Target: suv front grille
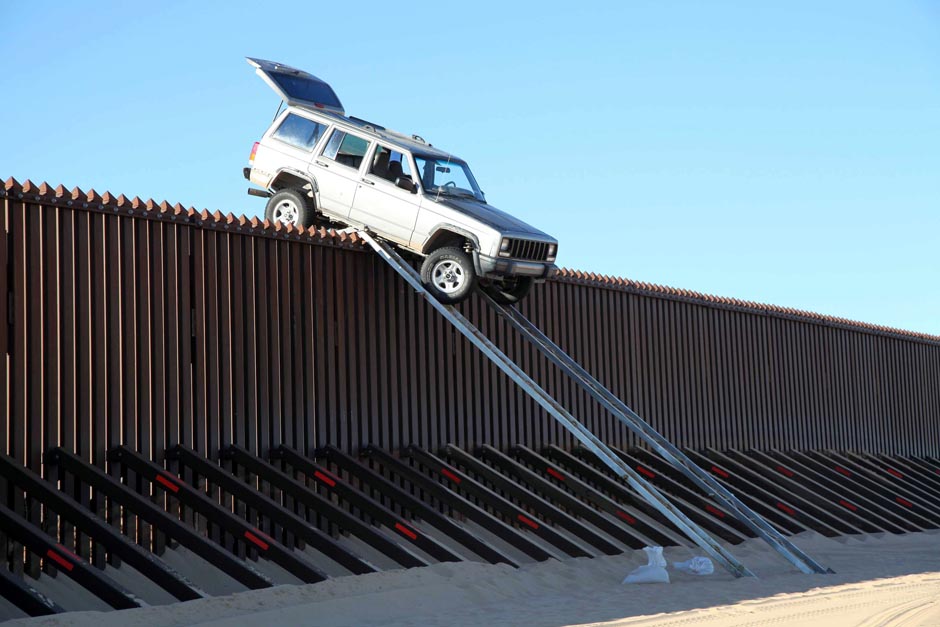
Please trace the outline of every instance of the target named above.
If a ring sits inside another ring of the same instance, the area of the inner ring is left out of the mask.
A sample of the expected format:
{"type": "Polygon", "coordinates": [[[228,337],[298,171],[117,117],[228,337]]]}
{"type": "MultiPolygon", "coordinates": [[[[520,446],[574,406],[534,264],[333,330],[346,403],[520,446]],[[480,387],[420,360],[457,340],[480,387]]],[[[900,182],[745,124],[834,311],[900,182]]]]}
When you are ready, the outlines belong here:
{"type": "Polygon", "coordinates": [[[522,259],[540,261],[545,261],[548,254],[549,243],[517,239],[510,239],[509,256],[516,259],[522,259]]]}

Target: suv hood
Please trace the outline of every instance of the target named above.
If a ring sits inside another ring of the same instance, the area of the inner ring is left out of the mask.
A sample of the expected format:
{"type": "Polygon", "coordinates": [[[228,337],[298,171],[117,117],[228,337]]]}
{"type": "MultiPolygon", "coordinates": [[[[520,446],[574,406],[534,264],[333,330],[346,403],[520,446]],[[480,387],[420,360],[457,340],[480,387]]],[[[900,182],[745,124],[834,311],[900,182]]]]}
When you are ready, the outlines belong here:
{"type": "Polygon", "coordinates": [[[427,197],[435,202],[456,210],[504,234],[517,235],[522,235],[557,243],[555,239],[539,230],[511,215],[491,205],[470,199],[449,197],[442,194],[438,197],[435,195],[427,197]]]}

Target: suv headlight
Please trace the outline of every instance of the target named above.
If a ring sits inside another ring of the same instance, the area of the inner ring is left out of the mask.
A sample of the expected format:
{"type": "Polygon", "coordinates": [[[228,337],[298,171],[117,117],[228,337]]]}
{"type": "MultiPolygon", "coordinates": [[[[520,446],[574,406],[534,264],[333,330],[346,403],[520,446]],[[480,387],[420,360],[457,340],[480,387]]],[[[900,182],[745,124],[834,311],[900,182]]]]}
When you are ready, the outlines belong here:
{"type": "Polygon", "coordinates": [[[556,257],[557,249],[557,244],[550,244],[547,251],[546,260],[549,261],[554,261],[556,257]]]}
{"type": "Polygon", "coordinates": [[[502,238],[499,249],[499,256],[504,257],[510,257],[510,250],[511,242],[509,238],[502,238]]]}

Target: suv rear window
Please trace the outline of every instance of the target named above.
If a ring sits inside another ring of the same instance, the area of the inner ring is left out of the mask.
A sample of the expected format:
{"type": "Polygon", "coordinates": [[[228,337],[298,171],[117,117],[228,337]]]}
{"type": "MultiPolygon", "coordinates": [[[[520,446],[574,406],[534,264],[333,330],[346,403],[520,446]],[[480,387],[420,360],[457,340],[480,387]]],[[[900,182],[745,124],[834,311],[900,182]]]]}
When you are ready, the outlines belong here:
{"type": "Polygon", "coordinates": [[[326,126],[298,115],[289,114],[271,136],[292,146],[306,150],[311,150],[326,130],[326,126]]]}
{"type": "Polygon", "coordinates": [[[332,107],[342,108],[338,98],[328,84],[300,76],[269,70],[268,74],[287,95],[293,99],[323,104],[332,107]]]}
{"type": "Polygon", "coordinates": [[[358,170],[369,145],[369,141],[337,129],[332,134],[322,156],[358,170]]]}

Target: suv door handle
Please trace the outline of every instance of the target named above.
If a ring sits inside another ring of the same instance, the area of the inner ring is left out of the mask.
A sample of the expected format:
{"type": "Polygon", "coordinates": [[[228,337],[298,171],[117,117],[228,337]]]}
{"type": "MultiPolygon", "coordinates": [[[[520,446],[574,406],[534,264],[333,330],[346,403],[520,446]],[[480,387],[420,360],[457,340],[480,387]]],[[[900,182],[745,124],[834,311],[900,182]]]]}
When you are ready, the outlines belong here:
{"type": "Polygon", "coordinates": [[[316,159],[315,164],[325,168],[329,168],[329,165],[321,161],[317,160],[316,159]]]}
{"type": "Polygon", "coordinates": [[[367,179],[363,177],[361,180],[364,183],[374,186],[375,184],[374,182],[367,179]]]}

